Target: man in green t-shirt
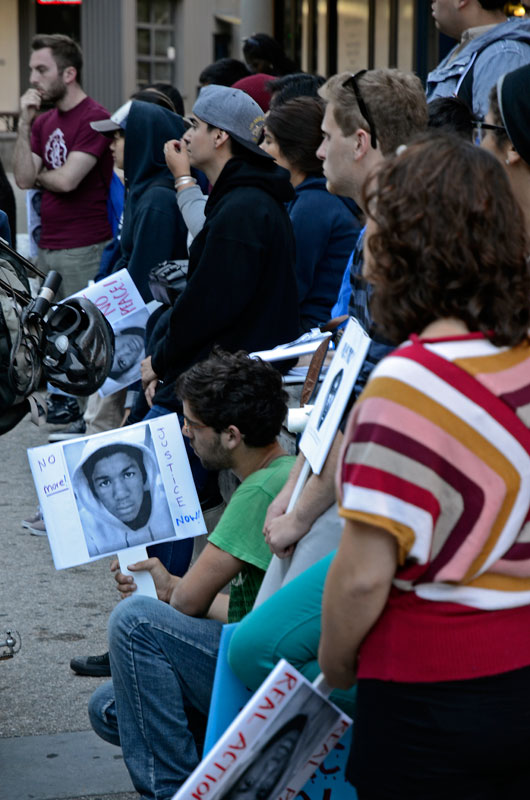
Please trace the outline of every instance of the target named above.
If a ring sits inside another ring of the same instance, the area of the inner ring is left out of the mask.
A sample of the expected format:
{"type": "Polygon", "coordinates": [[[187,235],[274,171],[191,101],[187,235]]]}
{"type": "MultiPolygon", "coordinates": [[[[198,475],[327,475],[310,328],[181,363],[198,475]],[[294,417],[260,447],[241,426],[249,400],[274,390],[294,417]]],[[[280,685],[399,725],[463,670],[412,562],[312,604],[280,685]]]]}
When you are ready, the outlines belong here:
{"type": "Polygon", "coordinates": [[[251,609],[271,555],[262,533],[267,508],[284,484],[295,459],[286,455],[277,440],[287,407],[280,374],[270,366],[243,353],[231,354],[217,350],[205,361],[196,364],[179,378],[176,388],[184,409],[184,432],[204,466],[209,469],[231,469],[241,482],[197,561],[182,579],[170,574],[155,557],[130,566],[130,572],[148,570],[153,577],[159,599],[136,595],[134,578],[117,572],[118,589],[128,602],[118,604],[109,621],[109,650],[113,680],[99,687],[89,701],[89,715],[95,731],[107,741],[120,746],[135,788],[144,799],[169,800],[197,765],[201,751],[197,743],[209,707],[222,623],[241,619],[251,609]],[[219,593],[230,582],[230,596],[219,593]]]}

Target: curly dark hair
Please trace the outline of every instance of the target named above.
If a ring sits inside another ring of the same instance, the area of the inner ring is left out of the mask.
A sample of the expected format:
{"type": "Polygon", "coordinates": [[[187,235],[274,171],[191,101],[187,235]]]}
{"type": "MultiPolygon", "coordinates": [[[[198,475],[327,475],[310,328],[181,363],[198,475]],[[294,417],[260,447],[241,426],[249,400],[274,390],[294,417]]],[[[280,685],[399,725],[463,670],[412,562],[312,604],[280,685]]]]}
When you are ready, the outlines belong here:
{"type": "Polygon", "coordinates": [[[324,113],[324,103],[320,98],[310,97],[297,97],[271,109],[266,117],[266,128],[275,138],[281,153],[292,166],[307,175],[322,175],[322,161],[316,156],[316,152],[322,140],[321,126],[324,113]]]}
{"type": "Polygon", "coordinates": [[[262,447],[273,443],[279,433],[287,411],[287,393],[283,390],[281,374],[269,364],[259,359],[250,358],[246,352],[228,353],[216,346],[208,358],[194,365],[178,378],[176,384],[177,396],[188,403],[201,422],[220,433],[234,424],[245,437],[245,443],[250,447],[262,447]]]}
{"type": "Polygon", "coordinates": [[[530,320],[530,265],[525,258],[526,244],[522,212],[512,193],[503,168],[490,153],[450,134],[422,135],[399,155],[389,158],[367,182],[364,191],[364,205],[376,226],[367,243],[371,257],[367,266],[368,279],[374,286],[371,309],[375,323],[390,340],[397,343],[422,330],[431,322],[445,318],[455,318],[464,322],[470,330],[483,332],[494,344],[512,346],[526,339],[530,320]]]}

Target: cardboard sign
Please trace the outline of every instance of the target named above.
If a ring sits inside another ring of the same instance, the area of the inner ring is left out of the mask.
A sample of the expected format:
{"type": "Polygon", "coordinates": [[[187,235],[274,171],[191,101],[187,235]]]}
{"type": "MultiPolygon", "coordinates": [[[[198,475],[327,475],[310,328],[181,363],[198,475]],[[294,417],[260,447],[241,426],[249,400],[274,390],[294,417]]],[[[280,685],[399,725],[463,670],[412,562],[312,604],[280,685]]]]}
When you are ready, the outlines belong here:
{"type": "Polygon", "coordinates": [[[108,555],[124,551],[129,564],[135,559],[126,551],[158,542],[181,539],[207,533],[180,429],[177,415],[169,414],[120,429],[29,449],[28,456],[56,568],[60,569],[85,563],[108,555]]]}
{"type": "Polygon", "coordinates": [[[176,794],[172,800],[215,800],[237,798],[245,786],[246,796],[275,798],[293,800],[351,725],[351,720],[335,706],[285,660],[281,660],[231,724],[223,735],[176,794]]]}
{"type": "Polygon", "coordinates": [[[351,318],[343,334],[316,399],[300,442],[300,447],[314,474],[319,474],[324,464],[333,441],[358,374],[364,361],[371,340],[357,320],[351,318]]]}
{"type": "Polygon", "coordinates": [[[99,391],[100,396],[107,396],[140,379],[140,363],[145,357],[145,329],[149,312],[127,269],[123,269],[78,292],[75,296],[81,296],[93,302],[110,323],[115,335],[115,352],[112,366],[109,375],[99,391]]]}

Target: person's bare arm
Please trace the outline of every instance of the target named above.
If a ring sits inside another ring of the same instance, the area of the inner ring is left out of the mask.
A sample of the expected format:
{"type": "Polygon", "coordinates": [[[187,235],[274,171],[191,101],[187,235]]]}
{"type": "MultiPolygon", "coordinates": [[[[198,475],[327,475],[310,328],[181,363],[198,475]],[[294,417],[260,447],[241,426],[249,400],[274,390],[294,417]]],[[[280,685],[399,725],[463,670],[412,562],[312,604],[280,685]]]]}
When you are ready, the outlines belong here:
{"type": "MultiPolygon", "coordinates": [[[[228,608],[228,604],[224,594],[216,601],[218,593],[242,570],[244,562],[209,542],[208,541],[200,556],[183,578],[171,575],[156,557],[127,566],[133,572],[148,570],[153,578],[159,599],[168,603],[178,610],[190,616],[206,616],[210,610],[212,618],[219,619],[228,608]]],[[[116,578],[119,590],[123,597],[127,597],[137,589],[133,578],[118,572],[116,578]]],[[[219,621],[227,622],[227,617],[219,621]]]]}
{"type": "Polygon", "coordinates": [[[30,189],[34,187],[36,177],[42,166],[42,159],[31,151],[31,126],[34,118],[40,106],[41,100],[40,96],[35,89],[30,89],[21,97],[17,136],[14,153],[14,175],[17,186],[22,189],[30,189]]]}
{"type": "Polygon", "coordinates": [[[37,185],[47,190],[59,193],[71,192],[77,188],[81,182],[95,166],[97,162],[96,156],[88,153],[77,151],[73,151],[69,153],[65,162],[62,166],[52,170],[41,169],[36,178],[37,185]]]}
{"type": "Polygon", "coordinates": [[[329,685],[335,688],[347,689],[355,683],[357,654],[361,643],[381,614],[386,604],[398,561],[398,541],[383,529],[347,519],[337,554],[329,569],[324,589],[322,611],[322,628],[318,658],[321,669],[329,685]]]}
{"type": "Polygon", "coordinates": [[[280,516],[270,519],[268,514],[265,522],[264,531],[266,540],[272,552],[282,559],[291,554],[297,542],[307,534],[318,517],[326,511],[333,503],[335,499],[335,475],[343,437],[339,430],[335,438],[320,475],[311,474],[301,494],[292,511],[288,515],[284,512],[280,516]]]}

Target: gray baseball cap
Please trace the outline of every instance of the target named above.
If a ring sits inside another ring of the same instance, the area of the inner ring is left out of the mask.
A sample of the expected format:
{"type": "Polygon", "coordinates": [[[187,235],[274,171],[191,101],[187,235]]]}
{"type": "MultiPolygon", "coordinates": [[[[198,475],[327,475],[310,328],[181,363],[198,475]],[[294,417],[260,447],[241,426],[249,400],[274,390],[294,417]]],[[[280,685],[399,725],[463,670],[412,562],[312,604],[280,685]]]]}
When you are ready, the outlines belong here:
{"type": "Polygon", "coordinates": [[[89,123],[92,129],[107,136],[112,137],[117,130],[126,130],[127,119],[132,102],[133,101],[129,100],[115,111],[110,118],[89,123]]]}
{"type": "Polygon", "coordinates": [[[231,137],[253,153],[262,157],[271,158],[258,144],[265,121],[263,112],[259,105],[247,94],[241,90],[235,88],[211,84],[202,88],[192,110],[194,115],[203,121],[228,133],[231,137]]]}

